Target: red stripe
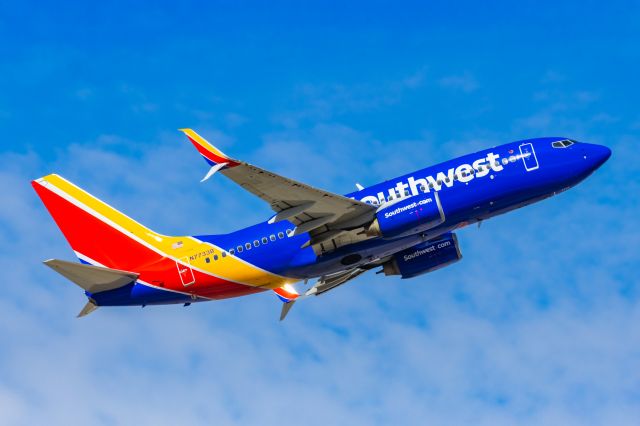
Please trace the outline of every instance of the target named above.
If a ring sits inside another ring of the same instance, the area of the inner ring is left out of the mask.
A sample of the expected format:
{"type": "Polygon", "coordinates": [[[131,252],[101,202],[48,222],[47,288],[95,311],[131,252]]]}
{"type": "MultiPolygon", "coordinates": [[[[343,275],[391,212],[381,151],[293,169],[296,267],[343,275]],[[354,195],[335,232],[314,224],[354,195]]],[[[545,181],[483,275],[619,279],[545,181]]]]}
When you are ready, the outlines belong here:
{"type": "Polygon", "coordinates": [[[228,167],[234,167],[240,164],[228,158],[217,155],[213,153],[197,142],[188,136],[189,139],[195,147],[199,153],[210,161],[217,163],[228,163],[228,167]]]}
{"type": "Polygon", "coordinates": [[[282,288],[277,288],[273,290],[273,291],[280,296],[287,299],[292,300],[296,299],[299,295],[298,294],[289,292],[282,288]]]}
{"type": "Polygon", "coordinates": [[[134,240],[34,181],[33,186],[58,226],[73,249],[107,267],[140,273],[140,279],[152,285],[167,289],[191,293],[199,296],[216,299],[220,299],[256,293],[265,290],[235,283],[194,270],[195,283],[187,287],[182,284],[175,261],[162,255],[134,240]]]}

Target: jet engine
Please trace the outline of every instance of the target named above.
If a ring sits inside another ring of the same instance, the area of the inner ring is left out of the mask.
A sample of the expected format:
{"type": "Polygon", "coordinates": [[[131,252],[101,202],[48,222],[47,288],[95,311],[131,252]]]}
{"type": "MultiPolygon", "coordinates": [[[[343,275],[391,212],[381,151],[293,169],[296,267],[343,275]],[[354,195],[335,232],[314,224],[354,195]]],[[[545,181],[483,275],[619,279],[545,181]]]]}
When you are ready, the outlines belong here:
{"type": "Polygon", "coordinates": [[[410,197],[404,198],[392,203],[385,204],[377,210],[375,218],[366,230],[367,236],[376,236],[386,238],[393,238],[408,234],[420,232],[434,227],[444,222],[445,218],[444,212],[437,192],[432,193],[423,193],[410,197]]]}
{"type": "Polygon", "coordinates": [[[385,275],[400,275],[403,279],[415,277],[430,272],[457,262],[462,258],[459,248],[457,238],[454,233],[447,233],[437,239],[421,243],[397,253],[388,261],[383,264],[383,271],[385,275]]]}

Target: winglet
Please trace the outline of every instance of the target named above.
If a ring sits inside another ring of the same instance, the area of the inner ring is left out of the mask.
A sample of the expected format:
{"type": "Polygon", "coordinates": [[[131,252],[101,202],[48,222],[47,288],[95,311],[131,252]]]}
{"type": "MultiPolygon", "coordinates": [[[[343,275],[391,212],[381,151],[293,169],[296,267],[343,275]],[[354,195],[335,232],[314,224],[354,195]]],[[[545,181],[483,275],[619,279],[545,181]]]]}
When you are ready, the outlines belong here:
{"type": "Polygon", "coordinates": [[[203,182],[207,180],[217,172],[229,164],[225,162],[226,163],[221,163],[213,165],[204,177],[200,182],[203,182]]]}
{"type": "Polygon", "coordinates": [[[80,318],[85,316],[91,313],[97,309],[99,307],[94,303],[90,299],[77,316],[77,318],[80,318]]]}
{"type": "Polygon", "coordinates": [[[193,129],[183,128],[185,129],[178,129],[184,133],[209,165],[212,166],[208,173],[202,181],[206,180],[216,172],[224,168],[231,167],[235,167],[241,163],[230,158],[199,135],[193,129]]]}
{"type": "Polygon", "coordinates": [[[285,284],[284,286],[277,288],[273,289],[274,293],[285,303],[288,303],[293,301],[299,297],[299,294],[291,284],[285,284]]]}
{"type": "Polygon", "coordinates": [[[286,317],[288,313],[292,307],[295,302],[293,301],[287,303],[283,303],[281,312],[280,317],[280,321],[283,321],[286,317]]]}
{"type": "Polygon", "coordinates": [[[286,284],[283,286],[272,290],[283,302],[283,304],[280,317],[280,321],[284,320],[295,301],[299,296],[299,294],[291,284],[286,284]]]}

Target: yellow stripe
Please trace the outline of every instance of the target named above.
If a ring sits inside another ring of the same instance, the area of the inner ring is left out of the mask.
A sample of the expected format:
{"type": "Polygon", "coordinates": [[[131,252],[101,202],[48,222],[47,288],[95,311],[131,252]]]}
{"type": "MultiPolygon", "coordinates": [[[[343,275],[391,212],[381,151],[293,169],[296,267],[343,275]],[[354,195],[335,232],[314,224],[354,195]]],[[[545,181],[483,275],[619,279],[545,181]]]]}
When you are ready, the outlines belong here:
{"type": "Polygon", "coordinates": [[[220,249],[208,243],[202,242],[186,236],[168,236],[156,233],[93,196],[58,175],[52,174],[37,180],[54,186],[71,197],[130,233],[158,251],[164,256],[176,259],[192,258],[188,261],[193,267],[215,275],[221,278],[257,287],[274,288],[297,281],[265,271],[228,254],[222,258],[220,249]],[[209,251],[213,248],[214,253],[202,254],[209,251]],[[218,254],[218,260],[213,260],[213,256],[218,254]],[[206,263],[206,257],[210,257],[210,263],[206,263]]]}
{"type": "Polygon", "coordinates": [[[223,158],[232,159],[226,155],[221,151],[211,144],[192,129],[184,128],[186,129],[178,129],[202,146],[216,155],[223,158]]]}

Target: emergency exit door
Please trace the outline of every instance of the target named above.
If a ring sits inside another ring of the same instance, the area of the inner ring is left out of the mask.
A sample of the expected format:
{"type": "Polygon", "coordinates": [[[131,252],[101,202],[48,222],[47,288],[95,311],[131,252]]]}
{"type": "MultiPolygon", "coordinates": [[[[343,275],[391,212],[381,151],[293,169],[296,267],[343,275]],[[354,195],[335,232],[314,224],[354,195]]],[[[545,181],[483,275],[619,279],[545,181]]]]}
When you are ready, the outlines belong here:
{"type": "Polygon", "coordinates": [[[190,285],[194,283],[195,279],[193,271],[189,265],[189,261],[188,257],[181,258],[181,262],[176,261],[176,265],[180,279],[182,283],[185,287],[190,285]]]}

